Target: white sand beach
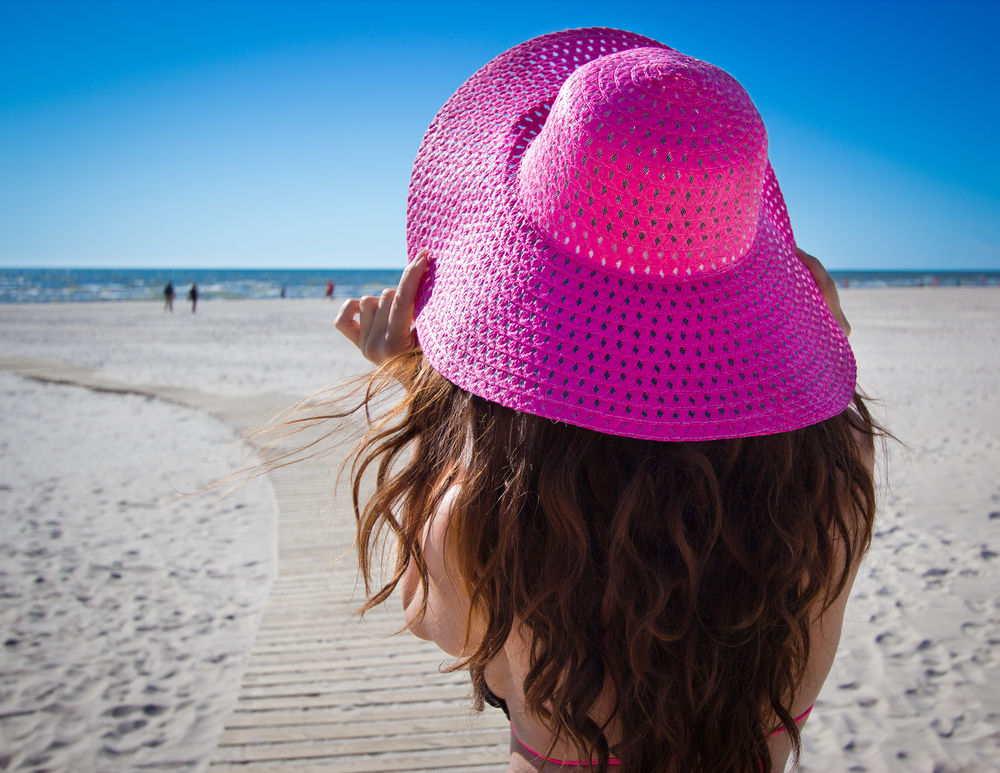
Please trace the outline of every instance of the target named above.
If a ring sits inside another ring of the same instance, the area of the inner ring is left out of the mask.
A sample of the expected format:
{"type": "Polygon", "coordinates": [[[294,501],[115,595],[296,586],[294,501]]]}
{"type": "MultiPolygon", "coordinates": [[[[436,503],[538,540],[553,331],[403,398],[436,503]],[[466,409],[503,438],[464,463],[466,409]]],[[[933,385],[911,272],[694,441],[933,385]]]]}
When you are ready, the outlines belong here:
{"type": "Polygon", "coordinates": [[[275,567],[274,539],[276,504],[266,481],[254,483],[221,502],[217,493],[179,500],[174,490],[193,491],[226,470],[234,436],[216,421],[190,409],[134,395],[98,394],[79,388],[28,381],[0,372],[3,407],[0,416],[0,769],[83,771],[194,768],[214,750],[223,721],[231,707],[275,567]]]}
{"type": "MultiPolygon", "coordinates": [[[[98,393],[71,385],[41,383],[0,371],[0,770],[100,771],[205,769],[232,707],[275,569],[275,525],[280,505],[265,478],[220,501],[217,492],[177,500],[173,489],[191,491],[227,470],[242,448],[233,427],[199,409],[137,394],[98,393]]],[[[894,448],[883,470],[888,485],[876,541],[855,589],[837,663],[804,733],[803,771],[1000,771],[1000,289],[996,288],[853,289],[842,293],[864,389],[885,401],[884,419],[910,450],[894,448]]],[[[157,302],[0,306],[0,369],[30,357],[94,369],[92,377],[164,396],[190,390],[225,401],[280,406],[366,365],[332,327],[336,306],[325,301],[204,301],[194,316],[180,303],[172,316],[157,302]]]]}
{"type": "Polygon", "coordinates": [[[851,339],[859,364],[859,385],[885,402],[887,424],[910,449],[892,448],[892,461],[879,532],[852,596],[838,659],[804,734],[806,741],[803,771],[994,771],[1000,768],[1000,519],[1000,294],[996,289],[930,288],[863,290],[842,292],[843,305],[854,330],[851,339]]]}

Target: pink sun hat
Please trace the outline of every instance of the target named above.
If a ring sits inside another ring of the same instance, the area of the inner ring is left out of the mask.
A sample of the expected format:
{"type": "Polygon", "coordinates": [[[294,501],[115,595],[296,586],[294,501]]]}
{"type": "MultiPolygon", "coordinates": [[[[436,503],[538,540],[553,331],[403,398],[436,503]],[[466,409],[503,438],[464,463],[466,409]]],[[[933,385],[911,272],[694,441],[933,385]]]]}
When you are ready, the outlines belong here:
{"type": "Polygon", "coordinates": [[[431,265],[418,294],[416,325],[423,353],[440,375],[469,392],[512,409],[613,435],[671,441],[731,438],[791,431],[834,416],[848,407],[856,384],[856,365],[846,337],[830,313],[810,273],[793,252],[795,244],[785,205],[768,158],[767,135],[761,118],[742,85],[722,70],[639,35],[611,29],[580,29],[541,36],[506,51],[478,71],[448,100],[425,133],[410,179],[407,240],[410,259],[426,248],[431,265]]]}

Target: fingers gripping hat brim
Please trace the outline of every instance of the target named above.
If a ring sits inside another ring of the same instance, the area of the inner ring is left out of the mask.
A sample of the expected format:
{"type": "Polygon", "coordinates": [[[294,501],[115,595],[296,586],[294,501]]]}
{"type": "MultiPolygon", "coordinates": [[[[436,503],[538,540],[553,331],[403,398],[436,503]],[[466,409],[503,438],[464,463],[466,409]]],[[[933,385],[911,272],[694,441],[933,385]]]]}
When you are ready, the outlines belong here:
{"type": "Polygon", "coordinates": [[[615,30],[587,29],[548,34],[508,50],[472,76],[443,107],[424,136],[411,176],[407,239],[410,258],[427,248],[431,265],[418,296],[416,324],[423,352],[435,369],[457,386],[509,408],[610,434],[670,441],[740,437],[790,431],[843,412],[853,395],[857,371],[851,350],[808,271],[793,253],[794,241],[781,193],[767,158],[763,124],[742,88],[725,73],[647,38],[615,30]]]}

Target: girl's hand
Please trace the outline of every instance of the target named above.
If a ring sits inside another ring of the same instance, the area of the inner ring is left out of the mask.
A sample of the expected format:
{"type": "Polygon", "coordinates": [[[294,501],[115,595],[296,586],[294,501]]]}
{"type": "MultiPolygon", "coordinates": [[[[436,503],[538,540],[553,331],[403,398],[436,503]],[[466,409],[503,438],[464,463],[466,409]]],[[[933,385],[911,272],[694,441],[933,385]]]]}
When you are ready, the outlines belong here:
{"type": "Polygon", "coordinates": [[[844,332],[846,336],[850,335],[851,327],[841,307],[838,290],[835,282],[819,260],[795,246],[794,252],[810,271],[827,305],[837,322],[844,332]]]}
{"type": "Polygon", "coordinates": [[[379,298],[365,296],[359,299],[348,299],[343,305],[335,321],[335,328],[359,348],[366,359],[377,365],[392,357],[413,350],[417,345],[416,333],[412,328],[417,290],[428,265],[426,250],[422,250],[416,259],[404,269],[397,290],[386,288],[379,298]]]}

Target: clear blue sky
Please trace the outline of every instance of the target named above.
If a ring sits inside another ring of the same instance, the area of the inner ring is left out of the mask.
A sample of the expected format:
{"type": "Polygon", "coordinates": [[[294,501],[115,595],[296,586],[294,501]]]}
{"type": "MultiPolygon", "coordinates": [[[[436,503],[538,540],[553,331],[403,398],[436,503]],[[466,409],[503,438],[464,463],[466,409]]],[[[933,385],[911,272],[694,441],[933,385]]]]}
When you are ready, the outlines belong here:
{"type": "Polygon", "coordinates": [[[403,266],[408,173],[425,127],[449,95],[481,65],[515,43],[557,29],[601,25],[637,31],[726,69],[746,86],[768,126],[772,158],[800,245],[839,269],[1000,269],[1000,4],[993,2],[624,2],[361,2],[355,3],[1,2],[0,7],[0,266],[335,268],[403,266]]]}

